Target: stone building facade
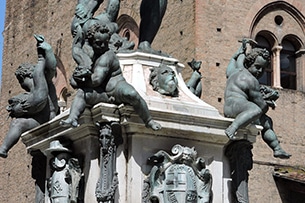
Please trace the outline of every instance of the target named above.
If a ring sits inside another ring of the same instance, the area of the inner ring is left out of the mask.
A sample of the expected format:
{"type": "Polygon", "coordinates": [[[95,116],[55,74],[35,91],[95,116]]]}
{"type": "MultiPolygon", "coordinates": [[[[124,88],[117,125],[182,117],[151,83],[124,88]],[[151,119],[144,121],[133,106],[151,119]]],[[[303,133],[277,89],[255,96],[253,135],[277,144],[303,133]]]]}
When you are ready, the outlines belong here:
{"type": "MultiPolygon", "coordinates": [[[[223,0],[193,0],[187,1],[169,0],[166,13],[159,31],[153,43],[153,47],[169,54],[185,65],[182,75],[186,81],[190,76],[191,70],[186,64],[193,59],[202,60],[202,82],[203,90],[201,99],[213,106],[222,114],[224,101],[223,97],[226,79],[225,74],[226,67],[231,57],[240,45],[237,41],[245,37],[250,37],[257,40],[261,46],[268,48],[272,53],[272,66],[263,82],[278,89],[280,96],[275,110],[269,110],[268,115],[273,118],[274,127],[283,148],[293,155],[289,160],[273,159],[272,152],[259,136],[253,146],[253,168],[250,172],[249,187],[250,202],[285,202],[284,193],[303,195],[298,189],[291,191],[280,186],[281,181],[274,177],[274,173],[288,165],[287,173],[302,177],[302,172],[291,172],[292,169],[299,169],[304,167],[305,141],[304,131],[305,111],[305,63],[304,54],[305,32],[305,3],[301,0],[288,0],[284,1],[260,0],[231,1],[223,0]],[[294,68],[283,70],[285,59],[289,56],[293,57],[293,62],[289,61],[294,68]]],[[[2,71],[0,129],[1,127],[0,141],[4,137],[8,129],[9,122],[5,108],[8,98],[22,92],[14,73],[19,64],[26,62],[36,62],[35,42],[32,34],[43,34],[53,48],[58,59],[58,74],[55,82],[59,99],[62,109],[68,108],[75,92],[69,85],[69,78],[75,65],[71,55],[71,47],[72,39],[70,27],[74,12],[76,1],[60,0],[46,0],[42,1],[26,0],[19,1],[7,1],[4,37],[4,50],[2,71]]],[[[23,144],[19,142],[11,151],[7,159],[0,159],[0,202],[34,202],[34,182],[31,176],[31,156],[27,153],[23,144]]],[[[128,0],[122,0],[118,22],[121,34],[136,42],[138,37],[139,13],[140,1],[128,0]]],[[[294,182],[290,176],[285,181],[294,182]]]]}

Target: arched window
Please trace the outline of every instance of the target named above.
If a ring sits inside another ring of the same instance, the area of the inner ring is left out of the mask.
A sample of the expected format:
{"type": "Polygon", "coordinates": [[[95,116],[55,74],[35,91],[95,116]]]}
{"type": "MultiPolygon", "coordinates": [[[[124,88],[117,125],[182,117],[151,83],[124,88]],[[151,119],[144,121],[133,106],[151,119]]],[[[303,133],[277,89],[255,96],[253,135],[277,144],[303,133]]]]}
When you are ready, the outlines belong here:
{"type": "Polygon", "coordinates": [[[67,86],[68,88],[68,83],[67,79],[66,72],[65,68],[60,58],[56,55],[55,54],[57,61],[57,73],[55,78],[53,78],[53,82],[55,86],[56,90],[56,94],[57,96],[60,113],[61,113],[66,109],[67,105],[67,99],[68,91],[67,86]]]}
{"type": "MultiPolygon", "coordinates": [[[[262,77],[260,78],[259,79],[260,84],[271,86],[272,82],[272,80],[273,70],[271,64],[268,68],[266,68],[264,73],[262,77]]],[[[266,49],[271,53],[271,46],[267,38],[262,35],[257,35],[255,39],[255,40],[258,44],[257,43],[257,47],[261,48],[265,48],[266,49]]]]}
{"type": "Polygon", "coordinates": [[[63,87],[60,92],[58,96],[58,104],[60,113],[64,112],[66,110],[67,106],[67,101],[68,89],[65,87],[63,87]]]}
{"type": "Polygon", "coordinates": [[[280,88],[305,91],[305,51],[304,46],[305,36],[304,29],[305,19],[301,12],[299,11],[289,3],[282,1],[274,1],[264,6],[257,14],[253,20],[250,30],[250,36],[257,41],[259,47],[266,48],[271,54],[271,64],[270,68],[266,69],[266,72],[263,77],[259,80],[261,84],[269,85],[276,88],[280,88]]]}
{"type": "Polygon", "coordinates": [[[137,48],[138,43],[139,39],[139,28],[135,20],[130,16],[126,14],[122,14],[117,20],[117,23],[119,27],[119,35],[123,36],[121,37],[126,37],[127,40],[134,42],[136,46],[135,48],[137,48]]]}
{"type": "Polygon", "coordinates": [[[295,56],[296,50],[293,44],[288,40],[284,39],[282,42],[282,49],[280,53],[280,75],[281,87],[289,89],[296,89],[296,60],[295,56]]]}

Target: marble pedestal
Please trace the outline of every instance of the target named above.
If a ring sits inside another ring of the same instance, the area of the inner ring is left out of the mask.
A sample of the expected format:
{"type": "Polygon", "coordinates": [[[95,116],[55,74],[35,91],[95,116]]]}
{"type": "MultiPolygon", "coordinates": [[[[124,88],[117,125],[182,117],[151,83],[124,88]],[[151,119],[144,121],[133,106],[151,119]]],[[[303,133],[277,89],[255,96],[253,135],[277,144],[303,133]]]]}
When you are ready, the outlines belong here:
{"type": "MultiPolygon", "coordinates": [[[[184,67],[176,59],[137,52],[118,55],[124,75],[127,81],[134,86],[147,103],[153,118],[162,125],[162,130],[156,131],[146,128],[142,121],[130,106],[101,103],[94,106],[91,110],[87,109],[79,120],[80,126],[76,128],[65,128],[59,125],[59,121],[67,117],[68,111],[61,114],[52,120],[22,135],[22,140],[29,152],[39,150],[44,153],[49,146],[50,142],[63,137],[72,141],[73,145],[73,155],[81,159],[83,175],[84,175],[83,196],[84,202],[91,203],[96,201],[95,192],[96,184],[100,174],[99,163],[99,148],[98,136],[99,132],[96,122],[119,122],[122,127],[123,144],[119,145],[116,154],[116,167],[119,183],[115,196],[115,202],[141,203],[142,199],[143,181],[149,173],[152,167],[147,164],[147,159],[160,150],[169,152],[174,145],[178,144],[188,147],[194,147],[200,157],[204,157],[206,161],[206,166],[211,172],[213,179],[212,189],[213,193],[213,203],[229,202],[230,194],[230,175],[229,164],[224,154],[224,149],[229,140],[224,131],[232,121],[220,115],[218,111],[191,93],[186,86],[180,74],[184,67]],[[149,83],[150,68],[158,67],[160,63],[170,66],[175,72],[178,79],[179,89],[179,97],[164,96],[153,90],[149,83]]],[[[260,129],[256,126],[250,126],[239,131],[237,136],[255,143],[255,137],[260,129]]],[[[50,175],[48,167],[46,176],[50,175]]],[[[46,194],[46,202],[50,201],[46,194]]]]}

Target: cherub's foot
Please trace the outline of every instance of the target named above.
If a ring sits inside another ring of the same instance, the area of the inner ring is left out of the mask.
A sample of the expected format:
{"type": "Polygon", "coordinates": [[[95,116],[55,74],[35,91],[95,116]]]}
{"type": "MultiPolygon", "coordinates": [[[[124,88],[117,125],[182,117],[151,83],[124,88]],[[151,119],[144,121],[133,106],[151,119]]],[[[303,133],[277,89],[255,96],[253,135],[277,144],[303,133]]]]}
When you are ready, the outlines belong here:
{"type": "Polygon", "coordinates": [[[139,50],[146,53],[154,54],[163,56],[170,57],[169,55],[160,51],[155,50],[153,49],[148,41],[144,41],[140,43],[138,47],[138,51],[139,50]]]}
{"type": "Polygon", "coordinates": [[[7,158],[8,155],[6,150],[5,150],[1,148],[0,149],[0,157],[5,158],[7,158]]]}
{"type": "Polygon", "coordinates": [[[134,46],[135,48],[135,43],[131,41],[126,41],[118,40],[118,41],[114,43],[114,45],[117,51],[118,49],[120,53],[120,51],[124,51],[122,52],[126,51],[127,52],[133,50],[134,46]]]}
{"type": "Polygon", "coordinates": [[[235,133],[236,135],[236,129],[237,131],[236,127],[235,127],[231,125],[225,130],[225,133],[228,137],[230,140],[236,140],[235,133]]]}
{"type": "Polygon", "coordinates": [[[77,121],[78,120],[67,118],[69,119],[63,120],[60,121],[60,125],[62,125],[64,127],[78,127],[79,125],[77,121]]]}
{"type": "Polygon", "coordinates": [[[153,120],[150,120],[146,125],[146,127],[150,128],[154,130],[160,130],[162,128],[160,124],[153,120]]]}
{"type": "Polygon", "coordinates": [[[280,149],[274,150],[274,155],[273,155],[275,158],[288,159],[292,156],[283,150],[284,149],[278,148],[280,149]]]}

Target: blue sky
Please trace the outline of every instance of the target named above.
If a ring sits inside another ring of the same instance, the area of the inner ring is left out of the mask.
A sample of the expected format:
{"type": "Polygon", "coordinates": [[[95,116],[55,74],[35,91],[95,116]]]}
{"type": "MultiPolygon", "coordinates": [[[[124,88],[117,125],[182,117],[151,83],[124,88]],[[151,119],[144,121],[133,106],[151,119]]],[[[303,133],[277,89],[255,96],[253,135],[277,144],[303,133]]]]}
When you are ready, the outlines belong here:
{"type": "Polygon", "coordinates": [[[2,34],[4,30],[4,26],[5,12],[5,8],[6,0],[0,0],[0,83],[1,85],[2,71],[2,57],[3,53],[2,55],[3,45],[3,34],[2,34]]]}

